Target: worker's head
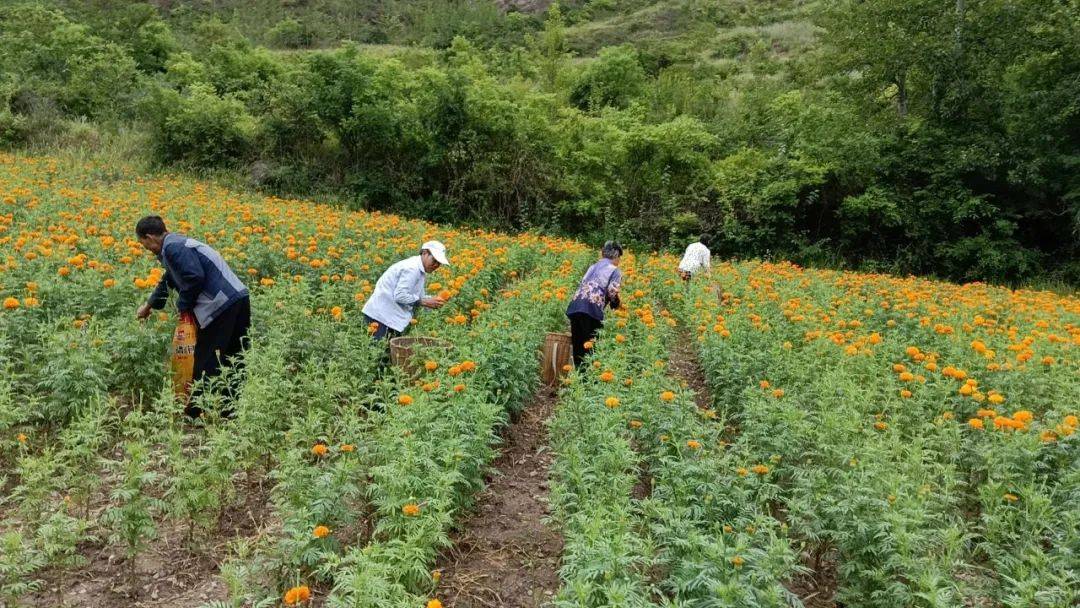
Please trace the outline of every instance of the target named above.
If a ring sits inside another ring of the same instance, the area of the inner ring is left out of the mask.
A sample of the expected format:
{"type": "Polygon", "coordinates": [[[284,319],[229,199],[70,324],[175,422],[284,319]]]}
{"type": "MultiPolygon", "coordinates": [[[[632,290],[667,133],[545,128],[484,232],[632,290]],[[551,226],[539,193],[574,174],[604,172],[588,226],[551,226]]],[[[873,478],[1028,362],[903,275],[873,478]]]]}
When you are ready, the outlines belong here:
{"type": "Polygon", "coordinates": [[[699,237],[699,242],[703,245],[707,247],[709,246],[711,238],[710,235],[702,233],[699,237]]]}
{"type": "Polygon", "coordinates": [[[606,241],[602,248],[602,257],[611,261],[613,265],[618,265],[623,252],[621,245],[615,241],[606,241]]]}
{"type": "Polygon", "coordinates": [[[450,264],[448,260],[445,245],[438,241],[429,241],[422,244],[420,254],[425,273],[430,273],[436,270],[443,265],[449,266],[450,264]]]}
{"type": "Polygon", "coordinates": [[[140,243],[145,248],[156,255],[160,254],[164,238],[167,233],[167,229],[163,220],[160,216],[154,215],[144,217],[137,222],[135,229],[136,235],[140,243]]]}

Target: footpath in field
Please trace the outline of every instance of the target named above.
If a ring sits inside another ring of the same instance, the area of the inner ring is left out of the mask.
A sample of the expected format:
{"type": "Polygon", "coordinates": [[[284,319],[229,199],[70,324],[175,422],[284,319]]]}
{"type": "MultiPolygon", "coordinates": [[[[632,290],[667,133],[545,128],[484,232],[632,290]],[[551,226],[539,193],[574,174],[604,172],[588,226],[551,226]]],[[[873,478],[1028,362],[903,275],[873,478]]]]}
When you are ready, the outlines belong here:
{"type": "Polygon", "coordinates": [[[548,472],[553,456],[547,448],[548,432],[546,422],[554,408],[556,399],[551,389],[542,386],[515,422],[504,431],[505,442],[474,513],[464,522],[451,550],[440,559],[441,575],[440,594],[451,608],[538,607],[549,603],[560,586],[558,570],[563,545],[561,536],[545,522],[549,512],[548,495],[548,472]]]}

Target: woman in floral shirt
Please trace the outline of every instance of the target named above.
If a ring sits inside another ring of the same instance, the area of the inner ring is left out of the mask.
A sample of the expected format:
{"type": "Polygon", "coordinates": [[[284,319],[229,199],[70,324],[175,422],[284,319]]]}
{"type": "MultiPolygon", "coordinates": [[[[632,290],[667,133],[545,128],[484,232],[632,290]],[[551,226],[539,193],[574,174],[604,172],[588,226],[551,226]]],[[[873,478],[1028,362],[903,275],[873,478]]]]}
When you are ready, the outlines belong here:
{"type": "Polygon", "coordinates": [[[568,307],[566,314],[570,320],[573,349],[573,357],[576,365],[581,366],[586,353],[585,343],[594,339],[603,324],[605,305],[617,310],[620,304],[619,293],[621,282],[621,272],[617,269],[622,253],[621,245],[613,241],[607,241],[602,248],[602,258],[588,269],[568,307]]]}

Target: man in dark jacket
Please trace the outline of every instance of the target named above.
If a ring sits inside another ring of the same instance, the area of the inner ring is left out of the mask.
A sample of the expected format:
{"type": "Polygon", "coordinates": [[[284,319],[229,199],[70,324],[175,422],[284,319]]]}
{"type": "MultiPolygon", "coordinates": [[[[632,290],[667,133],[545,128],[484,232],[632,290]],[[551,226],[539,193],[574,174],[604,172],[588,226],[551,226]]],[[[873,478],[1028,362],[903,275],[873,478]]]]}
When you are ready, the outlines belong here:
{"type": "MultiPolygon", "coordinates": [[[[198,327],[194,358],[193,377],[194,381],[220,375],[222,363],[231,363],[237,368],[241,362],[238,357],[247,345],[247,334],[250,324],[250,303],[248,290],[223,259],[219,253],[204,243],[177,233],[168,232],[160,216],[146,216],[136,224],[136,234],[140,243],[159,258],[166,271],[146,303],[140,306],[136,314],[139,319],[146,319],[153,309],[164,308],[170,287],[178,292],[177,308],[181,316],[193,317],[198,327]]],[[[190,403],[184,411],[195,418],[202,412],[190,403]]],[[[226,388],[226,399],[231,401],[234,386],[226,388]]]]}

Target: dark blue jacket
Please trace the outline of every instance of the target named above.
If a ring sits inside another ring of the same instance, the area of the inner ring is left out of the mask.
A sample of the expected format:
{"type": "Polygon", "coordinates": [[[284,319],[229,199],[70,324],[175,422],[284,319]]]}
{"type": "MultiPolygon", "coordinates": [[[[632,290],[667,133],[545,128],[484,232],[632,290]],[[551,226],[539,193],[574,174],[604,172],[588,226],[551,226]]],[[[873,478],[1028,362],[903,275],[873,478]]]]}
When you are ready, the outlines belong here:
{"type": "Polygon", "coordinates": [[[153,309],[164,308],[170,286],[180,294],[176,306],[180,312],[193,312],[200,327],[205,328],[223,311],[239,300],[248,296],[248,290],[223,259],[220,254],[206,244],[177,233],[168,233],[165,237],[161,252],[157,257],[165,267],[166,272],[147,301],[153,309]]]}

